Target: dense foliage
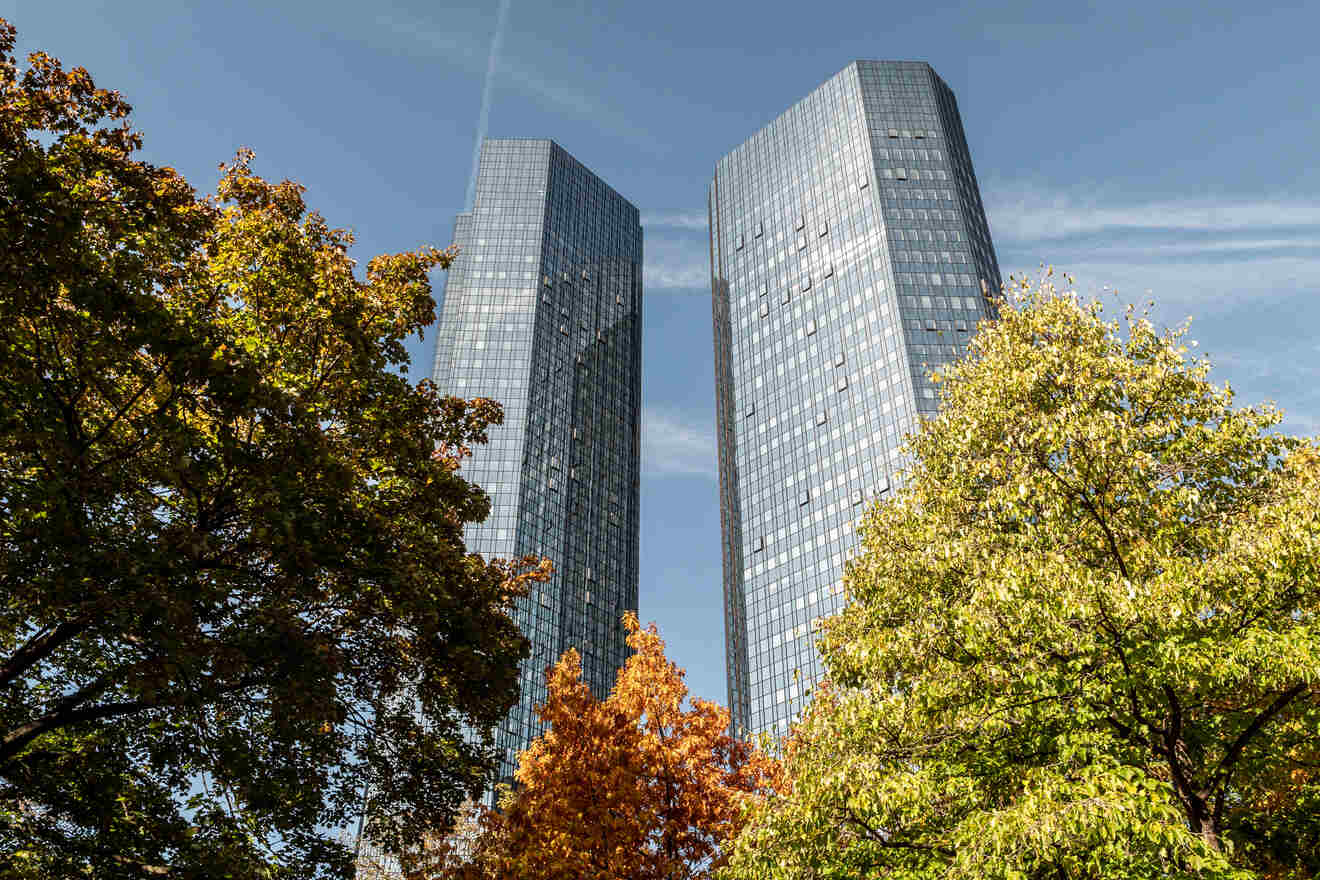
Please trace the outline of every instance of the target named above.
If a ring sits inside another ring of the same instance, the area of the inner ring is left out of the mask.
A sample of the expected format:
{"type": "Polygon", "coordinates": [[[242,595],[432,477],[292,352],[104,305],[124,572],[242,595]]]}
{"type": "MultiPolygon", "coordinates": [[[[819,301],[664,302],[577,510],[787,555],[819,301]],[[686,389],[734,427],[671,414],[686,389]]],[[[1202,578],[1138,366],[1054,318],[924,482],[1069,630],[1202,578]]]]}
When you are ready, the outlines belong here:
{"type": "Polygon", "coordinates": [[[461,460],[501,413],[491,401],[460,401],[407,382],[404,339],[434,320],[428,270],[448,265],[453,254],[430,249],[372,259],[361,281],[347,252],[353,238],[307,210],[298,185],[267,183],[251,171],[246,153],[223,171],[217,199],[199,199],[178,173],[133,158],[140,145],[121,97],[38,52],[21,73],[13,57],[14,29],[0,20],[0,874],[17,877],[294,876],[348,872],[348,852],[333,840],[369,792],[374,838],[391,847],[447,826],[458,803],[480,789],[491,763],[490,742],[467,742],[464,730],[491,728],[515,700],[517,664],[528,646],[506,611],[534,569],[466,554],[461,528],[487,515],[488,499],[457,472],[461,460]]]}
{"type": "Polygon", "coordinates": [[[830,678],[798,727],[786,760],[790,789],[762,807],[738,841],[727,878],[915,878],[1312,877],[1320,868],[1320,620],[1320,454],[1315,443],[1272,432],[1281,417],[1272,407],[1236,408],[1231,390],[1208,382],[1209,363],[1189,355],[1184,327],[1161,333],[1130,308],[1122,321],[1104,321],[1102,309],[1043,283],[1017,287],[998,320],[981,326],[970,358],[946,370],[941,411],[910,441],[915,463],[906,488],[868,514],[861,553],[846,571],[849,606],[826,625],[821,646],[830,678]]]}
{"type": "Polygon", "coordinates": [[[520,758],[515,791],[504,799],[500,812],[485,812],[460,866],[429,875],[468,880],[679,880],[707,878],[721,860],[720,845],[739,829],[745,808],[773,787],[778,777],[778,765],[750,745],[730,737],[728,710],[698,698],[685,708],[687,693],[682,671],[664,656],[664,645],[654,627],[642,629],[631,612],[624,619],[633,653],[619,672],[610,697],[598,701],[581,678],[580,658],[571,648],[548,674],[548,698],[539,715],[549,728],[520,758]]]}

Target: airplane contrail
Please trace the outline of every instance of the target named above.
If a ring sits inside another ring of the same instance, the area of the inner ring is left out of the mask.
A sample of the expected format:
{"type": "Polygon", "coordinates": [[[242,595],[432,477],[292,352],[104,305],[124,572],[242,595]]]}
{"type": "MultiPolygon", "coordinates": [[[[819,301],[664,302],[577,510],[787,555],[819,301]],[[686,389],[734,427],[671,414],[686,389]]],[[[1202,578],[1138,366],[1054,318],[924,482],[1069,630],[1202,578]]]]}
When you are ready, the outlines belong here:
{"type": "Polygon", "coordinates": [[[470,176],[465,199],[465,210],[472,210],[475,196],[475,188],[479,165],[480,150],[487,133],[489,112],[494,75],[497,67],[511,0],[500,0],[495,31],[493,35],[489,53],[487,69],[484,82],[470,176]]]}

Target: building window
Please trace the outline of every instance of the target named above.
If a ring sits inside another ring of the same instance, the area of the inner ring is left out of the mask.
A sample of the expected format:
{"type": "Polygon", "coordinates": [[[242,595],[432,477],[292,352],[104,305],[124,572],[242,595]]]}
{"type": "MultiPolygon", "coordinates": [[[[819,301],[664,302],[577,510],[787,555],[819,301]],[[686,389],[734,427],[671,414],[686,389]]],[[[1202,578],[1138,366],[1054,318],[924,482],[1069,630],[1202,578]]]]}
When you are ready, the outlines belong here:
{"type": "Polygon", "coordinates": [[[809,274],[804,276],[801,283],[801,289],[805,291],[811,288],[811,278],[809,274]]]}
{"type": "Polygon", "coordinates": [[[846,376],[839,376],[836,382],[835,389],[836,387],[836,392],[841,392],[847,388],[847,380],[846,376]]]}
{"type": "Polygon", "coordinates": [[[769,311],[768,302],[762,301],[759,308],[759,314],[761,317],[765,317],[769,315],[769,311]]]}
{"type": "Polygon", "coordinates": [[[816,420],[816,425],[824,425],[828,419],[826,411],[821,411],[817,413],[816,420]]]}
{"type": "Polygon", "coordinates": [[[781,304],[789,304],[791,300],[791,288],[787,287],[783,289],[781,300],[781,304]]]}
{"type": "Polygon", "coordinates": [[[828,221],[824,221],[822,224],[821,229],[817,236],[822,238],[828,236],[829,228],[828,221]]]}
{"type": "Polygon", "coordinates": [[[810,499],[810,495],[809,490],[803,490],[799,493],[799,506],[803,506],[809,503],[810,499]]]}
{"type": "Polygon", "coordinates": [[[806,332],[807,335],[812,335],[816,333],[817,329],[817,325],[815,319],[810,319],[807,321],[806,332]]]}

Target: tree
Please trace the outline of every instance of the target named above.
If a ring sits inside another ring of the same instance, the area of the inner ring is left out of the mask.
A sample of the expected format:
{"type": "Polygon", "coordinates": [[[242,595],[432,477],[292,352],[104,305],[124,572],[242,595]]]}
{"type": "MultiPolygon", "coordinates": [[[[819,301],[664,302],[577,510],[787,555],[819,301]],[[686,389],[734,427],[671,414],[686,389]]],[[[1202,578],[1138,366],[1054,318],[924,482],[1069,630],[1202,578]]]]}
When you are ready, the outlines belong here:
{"type": "Polygon", "coordinates": [[[825,625],[821,646],[829,680],[796,729],[786,760],[790,790],[758,811],[735,846],[729,877],[1027,878],[1313,876],[1320,866],[1316,829],[1316,745],[1320,738],[1320,457],[1315,443],[1271,432],[1281,417],[1274,407],[1234,408],[1232,390],[1209,383],[1209,362],[1189,356],[1185,326],[1162,333],[1130,308],[1121,323],[1043,279],[1038,288],[1021,281],[997,321],[982,324],[969,357],[940,376],[943,408],[909,440],[914,463],[905,488],[867,514],[860,553],[844,574],[850,604],[825,625]]]}
{"type": "Polygon", "coordinates": [[[362,282],[346,252],[353,238],[306,208],[299,185],[268,183],[250,171],[250,153],[223,169],[217,198],[199,199],[178,173],[133,158],[141,143],[122,98],[40,52],[18,73],[12,26],[0,20],[0,823],[0,873],[13,877],[292,876],[348,872],[350,854],[329,835],[354,819],[366,787],[375,838],[388,847],[447,825],[458,803],[480,791],[493,759],[490,738],[469,742],[463,731],[492,727],[516,699],[516,666],[529,650],[507,611],[540,569],[466,554],[461,529],[489,512],[486,495],[461,477],[458,465],[502,414],[493,401],[460,401],[407,381],[404,339],[434,320],[428,272],[454,255],[431,248],[372,259],[362,282]]]}
{"type": "Polygon", "coordinates": [[[778,777],[778,764],[749,744],[730,737],[728,710],[698,698],[685,710],[684,672],[664,657],[664,646],[654,626],[643,630],[631,611],[623,618],[633,653],[619,673],[609,698],[597,701],[581,677],[580,656],[571,648],[548,673],[548,697],[538,714],[549,729],[522,754],[516,776],[517,789],[504,798],[500,812],[486,812],[468,858],[440,875],[467,880],[533,880],[672,880],[709,877],[720,860],[720,842],[737,831],[745,808],[772,788],[778,777]]]}

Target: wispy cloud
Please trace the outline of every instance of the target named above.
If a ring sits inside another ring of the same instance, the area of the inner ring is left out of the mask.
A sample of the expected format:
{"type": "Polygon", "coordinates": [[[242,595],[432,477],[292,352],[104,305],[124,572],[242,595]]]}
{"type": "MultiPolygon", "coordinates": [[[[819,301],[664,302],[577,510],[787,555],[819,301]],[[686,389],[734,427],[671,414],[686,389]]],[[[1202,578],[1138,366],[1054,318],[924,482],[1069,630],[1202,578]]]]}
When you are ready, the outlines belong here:
{"type": "Polygon", "coordinates": [[[1002,183],[988,187],[987,211],[1003,269],[1007,273],[1033,275],[1044,261],[1076,276],[1081,289],[1092,292],[1108,287],[1133,300],[1151,296],[1164,306],[1205,314],[1221,311],[1245,300],[1320,289],[1320,261],[1310,256],[1320,249],[1320,202],[1296,198],[1211,200],[1201,196],[1156,200],[1043,189],[1033,185],[1014,186],[1002,183]]]}
{"type": "Polygon", "coordinates": [[[1189,234],[1194,233],[1251,232],[1320,227],[1320,200],[1280,199],[1208,199],[1201,197],[1155,200],[1127,199],[1048,190],[1029,184],[1018,186],[1000,182],[987,187],[986,204],[995,237],[1005,242],[1031,242],[1139,231],[1162,231],[1189,234]]]}
{"type": "Polygon", "coordinates": [[[599,123],[601,127],[636,141],[649,143],[648,134],[603,103],[598,96],[566,83],[557,82],[526,62],[512,59],[502,65],[500,72],[517,88],[546,105],[599,123]]]}
{"type": "Polygon", "coordinates": [[[688,415],[664,408],[645,407],[642,416],[642,471],[649,476],[696,476],[717,479],[717,458],[714,430],[710,424],[695,424],[688,415]]]}
{"type": "Polygon", "coordinates": [[[701,291],[709,290],[710,280],[710,261],[707,243],[703,240],[693,240],[682,238],[648,237],[645,243],[644,284],[646,290],[678,290],[701,291]]]}
{"type": "Polygon", "coordinates": [[[1303,250],[1309,253],[1320,253],[1320,237],[1295,236],[1291,237],[1255,238],[1217,238],[1177,241],[1163,240],[1142,244],[1090,245],[1085,249],[1088,254],[1107,258],[1111,257],[1123,259],[1134,257],[1154,258],[1191,256],[1209,259],[1220,255],[1232,259],[1267,257],[1271,253],[1276,253],[1303,250]]]}
{"type": "Polygon", "coordinates": [[[1320,292],[1320,261],[1289,257],[1201,260],[1171,260],[1153,253],[1131,255],[1129,259],[1094,261],[1082,253],[1065,248],[1053,248],[1043,252],[1036,263],[1000,260],[1004,276],[1033,277],[1040,273],[1040,263],[1048,263],[1076,278],[1078,292],[1092,294],[1115,292],[1126,302],[1138,302],[1153,298],[1160,308],[1159,317],[1168,323],[1175,323],[1190,315],[1198,319],[1215,314],[1221,314],[1248,301],[1264,301],[1272,297],[1306,291],[1320,292]]]}
{"type": "Polygon", "coordinates": [[[1150,295],[1165,304],[1193,308],[1200,314],[1239,304],[1242,300],[1308,289],[1320,291],[1320,260],[1291,256],[1260,256],[1248,253],[1236,260],[1221,256],[1215,259],[1172,259],[1156,250],[1129,252],[1120,259],[1096,260],[1096,253],[1070,248],[1052,248],[1042,251],[1036,262],[1000,260],[1004,275],[1035,277],[1042,262],[1047,262],[1077,279],[1080,289],[1086,292],[1115,288],[1128,299],[1137,300],[1150,295]]]}
{"type": "MultiPolygon", "coordinates": [[[[655,138],[601,100],[599,95],[550,75],[532,59],[496,49],[499,63],[493,69],[494,80],[511,86],[523,94],[550,108],[592,121],[600,128],[614,133],[645,147],[654,148],[655,138]]],[[[345,31],[346,35],[393,52],[402,50],[456,64],[474,73],[490,73],[491,54],[481,54],[472,47],[480,40],[472,35],[438,27],[429,22],[404,15],[396,11],[380,12],[374,19],[377,29],[375,34],[365,32],[356,22],[345,31]]],[[[502,24],[497,23],[496,34],[503,40],[502,24]]],[[[506,14],[502,2],[500,15],[506,14]]]]}
{"type": "Polygon", "coordinates": [[[690,230],[707,230],[709,225],[707,213],[691,212],[689,213],[674,213],[650,215],[643,215],[641,225],[648,228],[668,228],[690,230]]]}
{"type": "Polygon", "coordinates": [[[489,115],[494,79],[500,60],[500,52],[507,24],[510,5],[510,0],[500,0],[496,25],[490,47],[483,87],[476,135],[471,166],[471,170],[464,203],[465,210],[470,210],[473,205],[479,166],[480,149],[488,130],[489,115]]]}

